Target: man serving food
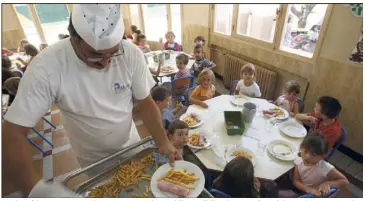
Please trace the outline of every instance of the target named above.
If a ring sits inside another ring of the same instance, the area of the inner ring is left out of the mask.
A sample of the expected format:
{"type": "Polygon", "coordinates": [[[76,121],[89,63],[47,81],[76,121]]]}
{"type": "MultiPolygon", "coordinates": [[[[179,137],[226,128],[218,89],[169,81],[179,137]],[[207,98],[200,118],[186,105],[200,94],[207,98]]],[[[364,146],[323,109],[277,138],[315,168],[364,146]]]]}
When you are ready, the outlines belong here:
{"type": "Polygon", "coordinates": [[[171,162],[182,157],[169,141],[163,129],[159,110],[150,96],[150,91],[155,83],[145,63],[143,54],[135,45],[123,40],[124,26],[122,22],[119,4],[74,4],[68,29],[70,33],[70,38],[62,40],[42,51],[31,61],[21,82],[15,99],[8,111],[3,122],[3,175],[11,179],[23,192],[31,197],[71,197],[76,196],[60,184],[43,182],[32,166],[32,159],[26,137],[29,131],[48,110],[55,103],[61,111],[61,117],[68,134],[72,148],[82,166],[86,166],[95,162],[106,156],[140,140],[138,133],[132,118],[132,96],[135,98],[140,110],[145,112],[140,116],[161,152],[168,155],[171,162]]]}

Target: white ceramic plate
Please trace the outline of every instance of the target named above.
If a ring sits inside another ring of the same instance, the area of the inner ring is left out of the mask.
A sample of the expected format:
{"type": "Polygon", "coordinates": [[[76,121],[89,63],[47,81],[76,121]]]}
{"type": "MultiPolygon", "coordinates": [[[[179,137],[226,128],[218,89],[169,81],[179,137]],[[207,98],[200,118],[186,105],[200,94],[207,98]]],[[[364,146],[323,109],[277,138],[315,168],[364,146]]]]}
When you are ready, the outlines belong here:
{"type": "MultiPolygon", "coordinates": [[[[176,160],[174,169],[181,169],[185,170],[190,173],[195,173],[193,174],[199,178],[199,179],[194,185],[194,189],[191,189],[187,197],[191,198],[195,198],[199,196],[203,190],[204,188],[205,182],[205,178],[203,173],[201,169],[196,165],[192,163],[185,161],[177,161],[176,160]]],[[[151,190],[153,194],[156,198],[176,198],[179,197],[170,193],[159,191],[161,190],[157,187],[158,179],[171,169],[170,165],[168,164],[164,164],[164,165],[157,169],[153,175],[151,179],[151,190]]]]}
{"type": "Polygon", "coordinates": [[[306,136],[307,132],[305,128],[301,125],[295,122],[289,121],[291,122],[286,122],[281,125],[279,130],[288,136],[294,138],[302,138],[306,136]]]}
{"type": "Polygon", "coordinates": [[[209,147],[211,144],[207,138],[207,133],[202,129],[195,129],[193,130],[189,130],[188,136],[190,137],[193,133],[199,133],[201,138],[200,141],[202,144],[202,146],[195,146],[188,143],[187,146],[188,146],[194,149],[201,149],[209,147]]]}
{"type": "Polygon", "coordinates": [[[162,67],[161,70],[161,72],[166,73],[174,72],[175,70],[176,69],[167,70],[163,68],[165,67],[162,67]]]}
{"type": "Polygon", "coordinates": [[[250,102],[248,101],[249,100],[243,97],[232,97],[234,98],[230,100],[231,103],[237,106],[239,106],[243,107],[244,103],[250,102]]]}
{"type": "Polygon", "coordinates": [[[235,158],[237,157],[232,155],[232,153],[235,151],[243,151],[252,156],[252,159],[251,160],[254,167],[256,163],[256,158],[254,152],[253,152],[250,150],[246,148],[238,146],[229,146],[227,150],[225,156],[227,163],[229,162],[235,158]]]}
{"type": "Polygon", "coordinates": [[[271,118],[273,117],[279,120],[284,120],[288,118],[289,118],[289,112],[288,114],[287,110],[283,109],[284,108],[276,107],[282,110],[284,114],[280,116],[276,116],[275,114],[269,115],[271,114],[264,114],[265,117],[271,118]]]}
{"type": "MultiPolygon", "coordinates": [[[[196,128],[202,125],[203,123],[202,117],[201,119],[200,116],[194,113],[192,114],[195,114],[200,121],[196,124],[188,127],[191,128],[196,128]]],[[[190,115],[191,114],[184,113],[186,114],[181,115],[179,119],[179,120],[184,121],[184,118],[190,115]]]]}
{"type": "Polygon", "coordinates": [[[287,161],[293,161],[296,157],[296,150],[295,146],[290,143],[286,141],[280,140],[274,140],[270,142],[267,149],[270,154],[274,157],[280,160],[287,161]]]}

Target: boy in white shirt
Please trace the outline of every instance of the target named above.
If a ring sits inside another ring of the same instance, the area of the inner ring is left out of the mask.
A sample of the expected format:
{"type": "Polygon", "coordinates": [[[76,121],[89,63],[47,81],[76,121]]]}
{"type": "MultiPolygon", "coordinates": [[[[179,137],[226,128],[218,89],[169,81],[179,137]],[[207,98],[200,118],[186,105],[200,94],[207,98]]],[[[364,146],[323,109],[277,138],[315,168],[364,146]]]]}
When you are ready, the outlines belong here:
{"type": "Polygon", "coordinates": [[[255,68],[253,64],[249,63],[247,63],[242,67],[241,72],[242,78],[238,83],[235,90],[235,95],[247,96],[255,98],[257,98],[261,97],[261,93],[260,89],[258,85],[255,81],[255,68]]]}

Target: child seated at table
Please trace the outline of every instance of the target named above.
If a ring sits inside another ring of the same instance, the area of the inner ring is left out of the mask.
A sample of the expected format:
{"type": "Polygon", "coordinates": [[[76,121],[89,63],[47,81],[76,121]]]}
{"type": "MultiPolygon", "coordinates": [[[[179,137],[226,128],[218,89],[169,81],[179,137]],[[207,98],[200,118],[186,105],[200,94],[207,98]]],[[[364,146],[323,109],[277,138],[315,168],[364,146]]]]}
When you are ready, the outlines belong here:
{"type": "Polygon", "coordinates": [[[280,196],[283,197],[289,197],[294,198],[304,194],[312,194],[318,197],[325,197],[329,195],[330,188],[340,188],[348,184],[347,178],[332,165],[326,161],[324,159],[327,154],[328,150],[328,143],[320,133],[315,132],[313,133],[309,133],[304,139],[300,146],[300,157],[295,160],[295,169],[293,175],[293,189],[286,191],[281,191],[280,196]]]}
{"type": "Polygon", "coordinates": [[[338,120],[338,117],[342,109],[341,105],[338,100],[332,97],[326,96],[321,96],[318,100],[314,107],[314,111],[307,114],[299,114],[295,115],[296,119],[301,121],[304,123],[310,123],[312,131],[319,131],[324,137],[329,144],[328,150],[330,150],[336,143],[339,139],[341,135],[341,126],[338,120]]]}
{"type": "Polygon", "coordinates": [[[213,187],[218,190],[228,195],[232,198],[274,198],[278,197],[278,190],[277,186],[275,182],[270,180],[258,178],[254,176],[254,168],[252,162],[248,159],[244,157],[238,156],[229,162],[225,167],[223,173],[219,177],[214,180],[213,187]]]}
{"type": "Polygon", "coordinates": [[[25,65],[26,66],[22,69],[24,73],[24,71],[25,71],[28,65],[32,60],[39,52],[37,48],[34,45],[30,44],[26,44],[24,47],[25,53],[28,57],[29,56],[31,57],[27,60],[26,61],[19,57],[16,59],[19,61],[25,65]]]}
{"type": "Polygon", "coordinates": [[[205,69],[199,74],[198,79],[199,85],[196,87],[192,93],[189,98],[190,103],[197,105],[198,105],[204,108],[208,108],[208,105],[204,102],[203,101],[213,98],[215,94],[215,87],[213,84],[215,78],[214,74],[211,70],[207,69],[205,69]]]}
{"type": "Polygon", "coordinates": [[[255,68],[253,64],[249,63],[246,63],[242,68],[240,72],[242,77],[242,78],[238,83],[235,90],[235,95],[240,95],[247,96],[255,98],[257,98],[261,97],[261,93],[260,88],[256,82],[255,81],[255,68]]]}
{"type": "Polygon", "coordinates": [[[143,53],[147,53],[150,52],[150,48],[148,44],[147,43],[146,36],[142,34],[141,34],[137,36],[137,43],[138,47],[142,50],[143,53]]]}
{"type": "Polygon", "coordinates": [[[153,88],[151,95],[156,104],[161,112],[162,117],[163,125],[165,129],[168,129],[170,124],[179,117],[185,112],[187,108],[185,107],[180,103],[176,104],[176,108],[172,109],[171,100],[171,94],[169,90],[163,87],[158,86],[158,87],[153,88]]]}
{"type": "Polygon", "coordinates": [[[291,80],[287,82],[286,83],[284,89],[284,94],[278,97],[278,98],[275,103],[278,106],[288,111],[291,116],[293,116],[299,113],[300,108],[300,104],[297,99],[300,92],[300,85],[295,80],[291,80]]]}
{"type": "Polygon", "coordinates": [[[207,60],[209,59],[204,58],[204,54],[203,47],[201,44],[197,44],[194,48],[194,52],[195,62],[191,68],[191,74],[195,77],[196,77],[200,74],[203,69],[211,69],[215,67],[217,65],[213,63],[214,62],[207,60]]]}
{"type": "MultiPolygon", "coordinates": [[[[204,37],[202,36],[197,36],[194,40],[194,44],[197,45],[199,44],[203,46],[204,49],[205,43],[206,42],[204,37]]],[[[195,57],[194,52],[190,55],[192,55],[192,59],[196,59],[194,57],[194,55],[195,57]]],[[[203,57],[206,58],[205,52],[203,52],[203,57]]]]}
{"type": "Polygon", "coordinates": [[[176,120],[172,122],[167,132],[168,137],[170,141],[176,149],[180,151],[183,156],[183,148],[188,142],[188,136],[189,126],[185,122],[178,120],[176,120]]]}
{"type": "Polygon", "coordinates": [[[162,45],[163,50],[181,51],[182,51],[182,48],[180,44],[174,41],[175,39],[175,35],[172,31],[168,31],[170,32],[167,32],[165,36],[166,40],[167,41],[163,44],[162,38],[161,40],[160,38],[160,42],[162,45]]]}

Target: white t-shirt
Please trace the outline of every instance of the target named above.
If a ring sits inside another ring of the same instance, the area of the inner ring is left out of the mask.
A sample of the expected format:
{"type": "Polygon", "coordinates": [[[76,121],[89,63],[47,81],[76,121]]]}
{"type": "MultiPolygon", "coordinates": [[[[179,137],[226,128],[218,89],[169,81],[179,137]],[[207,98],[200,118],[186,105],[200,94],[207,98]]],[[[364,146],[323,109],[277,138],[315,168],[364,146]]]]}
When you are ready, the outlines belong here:
{"type": "Polygon", "coordinates": [[[261,92],[259,87],[257,83],[255,82],[250,86],[248,87],[244,85],[244,81],[242,80],[240,80],[237,85],[236,87],[236,91],[239,91],[239,95],[243,95],[251,97],[261,97],[261,92]]]}
{"type": "Polygon", "coordinates": [[[4,118],[8,121],[26,127],[33,127],[42,116],[48,111],[52,104],[56,104],[60,108],[62,121],[67,132],[73,149],[77,156],[83,160],[94,161],[106,156],[130,144],[140,140],[138,133],[132,118],[132,96],[138,100],[144,99],[150,94],[150,90],[155,84],[151,74],[146,66],[143,54],[136,45],[123,40],[121,44],[121,52],[124,51],[124,55],[112,58],[109,66],[105,69],[99,70],[89,67],[77,57],[72,47],[70,40],[61,40],[38,54],[29,65],[22,79],[15,99],[4,118]]]}
{"type": "Polygon", "coordinates": [[[326,181],[327,181],[327,177],[328,173],[335,167],[333,165],[323,160],[320,161],[316,164],[312,166],[305,166],[301,157],[299,157],[294,161],[298,168],[299,174],[300,174],[301,182],[305,185],[312,187],[315,187],[326,181]]]}

